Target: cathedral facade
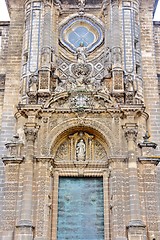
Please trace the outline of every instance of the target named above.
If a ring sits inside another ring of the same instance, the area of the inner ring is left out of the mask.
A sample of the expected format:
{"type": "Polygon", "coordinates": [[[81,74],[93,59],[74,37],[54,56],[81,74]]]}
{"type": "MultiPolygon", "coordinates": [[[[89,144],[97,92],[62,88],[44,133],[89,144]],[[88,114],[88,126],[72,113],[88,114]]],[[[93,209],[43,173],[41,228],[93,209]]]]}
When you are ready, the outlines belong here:
{"type": "Polygon", "coordinates": [[[0,234],[2,240],[137,240],[160,240],[160,171],[158,166],[160,159],[160,93],[159,89],[160,71],[160,23],[152,21],[155,2],[151,0],[18,0],[6,0],[11,20],[10,22],[0,22],[0,148],[1,155],[0,166],[0,188],[1,228],[0,234]]]}

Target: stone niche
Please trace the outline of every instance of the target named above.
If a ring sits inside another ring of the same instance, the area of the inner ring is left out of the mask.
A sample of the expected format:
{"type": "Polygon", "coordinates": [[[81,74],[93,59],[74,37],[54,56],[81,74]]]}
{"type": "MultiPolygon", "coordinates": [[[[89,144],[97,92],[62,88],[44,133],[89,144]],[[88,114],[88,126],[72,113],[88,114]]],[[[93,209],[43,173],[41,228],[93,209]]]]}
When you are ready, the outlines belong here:
{"type": "Polygon", "coordinates": [[[107,161],[107,154],[102,142],[94,135],[88,133],[83,131],[79,131],[67,136],[58,144],[55,155],[55,162],[67,161],[72,162],[95,162],[99,161],[99,162],[103,161],[107,161]]]}

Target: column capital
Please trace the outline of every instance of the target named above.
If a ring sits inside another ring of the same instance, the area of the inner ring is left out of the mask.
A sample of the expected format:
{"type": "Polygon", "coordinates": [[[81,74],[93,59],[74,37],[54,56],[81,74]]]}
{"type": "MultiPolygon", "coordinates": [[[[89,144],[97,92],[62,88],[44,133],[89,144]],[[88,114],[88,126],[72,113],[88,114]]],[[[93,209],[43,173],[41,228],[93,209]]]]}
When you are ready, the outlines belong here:
{"type": "Polygon", "coordinates": [[[27,141],[33,141],[34,142],[37,136],[38,131],[39,127],[37,124],[32,124],[32,126],[29,124],[25,124],[24,129],[24,131],[26,138],[27,141]]]}
{"type": "Polygon", "coordinates": [[[125,138],[126,136],[127,141],[136,141],[138,133],[138,125],[135,123],[126,123],[123,127],[125,134],[125,138]]]}

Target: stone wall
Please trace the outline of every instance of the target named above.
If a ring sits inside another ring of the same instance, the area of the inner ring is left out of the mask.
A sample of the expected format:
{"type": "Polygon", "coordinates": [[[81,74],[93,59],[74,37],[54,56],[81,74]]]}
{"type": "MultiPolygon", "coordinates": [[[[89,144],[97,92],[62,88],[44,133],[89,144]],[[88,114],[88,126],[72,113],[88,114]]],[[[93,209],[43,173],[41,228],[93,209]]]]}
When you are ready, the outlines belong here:
{"type": "MultiPolygon", "coordinates": [[[[1,39],[0,54],[0,133],[1,135],[2,113],[3,109],[4,93],[5,84],[6,72],[7,71],[6,66],[7,53],[8,47],[9,29],[9,22],[0,22],[0,35],[1,39]]],[[[0,198],[0,204],[2,207],[2,200],[1,200],[3,188],[3,182],[2,184],[3,178],[3,169],[1,161],[0,162],[0,198]]]]}
{"type": "Polygon", "coordinates": [[[153,21],[152,22],[153,17],[153,2],[149,0],[147,5],[145,1],[142,1],[140,11],[141,33],[141,39],[142,61],[142,72],[144,83],[144,95],[146,110],[149,115],[148,123],[148,129],[151,136],[152,141],[156,142],[159,145],[158,150],[160,146],[159,130],[160,128],[160,113],[159,115],[160,109],[159,101],[158,86],[157,71],[156,67],[155,52],[154,34],[153,21]]]}
{"type": "Polygon", "coordinates": [[[0,106],[3,105],[0,150],[2,159],[0,163],[1,183],[1,196],[0,205],[3,209],[2,213],[2,240],[25,240],[57,240],[58,189],[59,177],[103,177],[104,201],[104,220],[105,240],[148,240],[159,239],[160,235],[158,192],[157,187],[157,166],[160,160],[155,150],[156,144],[160,144],[159,136],[160,122],[159,96],[158,91],[159,58],[154,55],[159,53],[159,27],[152,24],[153,1],[128,0],[123,1],[113,0],[105,2],[95,1],[96,5],[83,1],[79,1],[78,5],[70,6],[70,0],[60,3],[56,1],[29,1],[8,0],[11,21],[9,32],[7,59],[4,51],[3,67],[0,73],[5,82],[0,106]],[[78,47],[72,51],[63,43],[69,39],[66,31],[70,32],[79,25],[91,29],[95,35],[98,28],[102,38],[100,44],[90,51],[81,47],[81,59],[77,53],[78,47]],[[79,150],[79,142],[83,143],[83,149],[79,150]],[[66,29],[63,36],[62,28],[66,29]],[[147,130],[151,136],[150,140],[147,130]]]}
{"type": "Polygon", "coordinates": [[[156,64],[157,70],[157,74],[160,74],[160,22],[154,22],[154,36],[155,50],[156,64]]]}
{"type": "MultiPolygon", "coordinates": [[[[15,132],[15,119],[14,115],[16,111],[16,107],[18,103],[19,96],[20,80],[21,55],[22,49],[22,42],[23,20],[24,16],[23,9],[23,5],[19,6],[14,6],[11,11],[11,15],[10,16],[11,20],[10,29],[9,26],[5,30],[7,34],[9,28],[8,52],[7,56],[5,56],[6,60],[4,63],[3,71],[6,75],[5,80],[5,86],[3,108],[1,129],[0,142],[0,156],[3,157],[5,149],[5,144],[8,140],[12,138],[12,137],[15,132]]],[[[1,160],[0,164],[1,180],[1,187],[4,178],[3,171],[3,164],[1,160]]],[[[0,209],[3,206],[2,201],[2,190],[0,193],[0,209]]],[[[7,48],[5,48],[4,55],[6,52],[7,48]]],[[[7,37],[6,39],[5,41],[7,41],[7,37]]]]}

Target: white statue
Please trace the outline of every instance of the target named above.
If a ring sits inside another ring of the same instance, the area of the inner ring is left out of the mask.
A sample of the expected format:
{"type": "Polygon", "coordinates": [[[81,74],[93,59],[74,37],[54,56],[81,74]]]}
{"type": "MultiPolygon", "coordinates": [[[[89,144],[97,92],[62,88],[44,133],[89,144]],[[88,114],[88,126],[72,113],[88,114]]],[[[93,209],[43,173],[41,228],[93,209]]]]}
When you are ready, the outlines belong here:
{"type": "Polygon", "coordinates": [[[86,62],[87,55],[87,51],[86,47],[85,47],[83,42],[81,43],[80,44],[76,51],[78,63],[80,63],[85,64],[86,62]]]}
{"type": "Polygon", "coordinates": [[[82,139],[77,143],[76,148],[76,156],[78,161],[85,161],[86,153],[86,147],[85,143],[83,139],[82,139]]]}
{"type": "Polygon", "coordinates": [[[78,6],[80,7],[84,7],[85,5],[85,0],[78,0],[78,6]]]}

